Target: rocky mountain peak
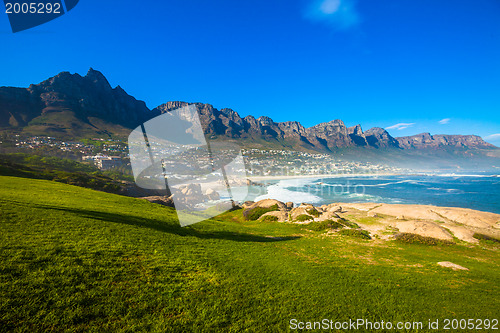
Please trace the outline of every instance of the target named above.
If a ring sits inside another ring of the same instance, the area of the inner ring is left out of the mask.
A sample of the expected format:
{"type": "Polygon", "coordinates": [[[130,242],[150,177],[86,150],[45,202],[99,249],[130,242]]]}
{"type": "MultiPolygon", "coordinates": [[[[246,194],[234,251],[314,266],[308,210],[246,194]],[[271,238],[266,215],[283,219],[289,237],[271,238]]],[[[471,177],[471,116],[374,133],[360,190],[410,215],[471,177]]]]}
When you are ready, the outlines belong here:
{"type": "Polygon", "coordinates": [[[270,117],[264,116],[260,116],[262,117],[257,118],[257,120],[260,124],[262,126],[271,126],[275,123],[274,122],[270,117]]]}
{"type": "Polygon", "coordinates": [[[90,81],[99,89],[107,91],[111,90],[112,88],[105,76],[100,72],[91,68],[90,68],[87,73],[85,77],[86,79],[90,81]]]}
{"type": "Polygon", "coordinates": [[[375,127],[368,130],[364,133],[367,143],[371,146],[378,148],[399,148],[399,144],[397,140],[392,137],[385,129],[379,127],[375,127]]]}
{"type": "MultiPolygon", "coordinates": [[[[151,113],[144,103],[127,94],[121,87],[112,89],[108,81],[102,73],[91,68],[85,77],[67,72],[62,72],[38,84],[32,84],[28,89],[22,88],[10,88],[17,93],[8,93],[8,89],[0,88],[5,92],[0,100],[0,126],[29,127],[33,120],[40,116],[45,116],[42,122],[35,121],[32,133],[41,134],[50,134],[61,135],[80,136],[86,133],[106,133],[106,128],[116,127],[115,131],[122,126],[128,128],[139,125],[143,120],[149,118],[151,113]],[[16,115],[11,115],[13,110],[16,115]]],[[[121,133],[126,132],[120,128],[121,133]]]]}
{"type": "Polygon", "coordinates": [[[371,128],[365,132],[365,135],[374,135],[376,134],[385,135],[387,134],[388,136],[388,132],[384,129],[379,127],[375,127],[371,128]]]}
{"type": "Polygon", "coordinates": [[[363,131],[362,130],[361,125],[358,124],[358,125],[353,126],[348,128],[348,134],[351,134],[359,136],[363,135],[363,131]]]}

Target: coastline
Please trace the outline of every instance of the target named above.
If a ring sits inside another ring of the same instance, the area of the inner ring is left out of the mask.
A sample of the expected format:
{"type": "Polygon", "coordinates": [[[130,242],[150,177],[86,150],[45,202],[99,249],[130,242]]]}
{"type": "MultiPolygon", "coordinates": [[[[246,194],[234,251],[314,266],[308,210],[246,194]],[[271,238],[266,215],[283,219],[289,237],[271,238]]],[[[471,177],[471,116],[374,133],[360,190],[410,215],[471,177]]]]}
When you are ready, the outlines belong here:
{"type": "Polygon", "coordinates": [[[499,204],[500,194],[496,176],[477,175],[478,178],[460,177],[430,177],[426,175],[394,173],[354,173],[262,176],[247,177],[252,190],[247,200],[271,198],[283,201],[291,201],[297,204],[304,202],[317,203],[348,202],[356,203],[376,202],[390,204],[410,204],[433,205],[441,207],[459,207],[500,214],[500,208],[499,204]]]}
{"type": "Polygon", "coordinates": [[[393,176],[404,175],[400,173],[352,173],[350,174],[325,174],[303,175],[292,175],[286,176],[288,175],[264,176],[246,176],[251,181],[274,180],[296,179],[313,178],[311,179],[318,178],[333,178],[356,177],[364,177],[387,176],[393,176]]]}

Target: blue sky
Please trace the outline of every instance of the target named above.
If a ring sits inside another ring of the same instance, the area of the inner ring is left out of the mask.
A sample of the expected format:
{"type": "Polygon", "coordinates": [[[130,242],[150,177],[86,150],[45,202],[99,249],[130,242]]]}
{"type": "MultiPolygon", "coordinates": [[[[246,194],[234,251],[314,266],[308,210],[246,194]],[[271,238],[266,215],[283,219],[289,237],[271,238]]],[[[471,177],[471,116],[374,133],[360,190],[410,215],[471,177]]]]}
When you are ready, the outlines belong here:
{"type": "Polygon", "coordinates": [[[218,108],[229,107],[243,115],[270,116],[276,121],[297,120],[308,126],[338,118],[350,126],[360,123],[365,130],[374,126],[385,127],[394,137],[425,132],[436,134],[478,134],[500,147],[500,0],[401,0],[395,1],[347,0],[159,1],[104,1],[80,0],[79,5],[69,13],[49,23],[27,31],[13,34],[5,14],[0,14],[0,35],[2,50],[0,57],[0,86],[27,86],[41,81],[62,71],[85,74],[89,67],[102,71],[113,86],[119,85],[152,108],[166,101],[175,100],[210,103],[218,108]]]}

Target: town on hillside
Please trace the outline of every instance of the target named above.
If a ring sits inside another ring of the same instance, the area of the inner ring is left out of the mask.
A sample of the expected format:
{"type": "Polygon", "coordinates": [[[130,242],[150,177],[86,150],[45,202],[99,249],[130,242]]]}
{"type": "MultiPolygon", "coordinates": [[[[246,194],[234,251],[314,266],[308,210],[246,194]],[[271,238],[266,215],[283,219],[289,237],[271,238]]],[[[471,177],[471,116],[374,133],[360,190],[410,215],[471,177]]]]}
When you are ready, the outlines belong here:
{"type": "MultiPolygon", "coordinates": [[[[245,160],[246,172],[248,176],[277,176],[347,174],[372,174],[376,173],[385,174],[400,174],[412,172],[411,170],[399,168],[392,166],[367,162],[350,161],[342,159],[338,156],[321,153],[312,153],[289,150],[269,149],[241,149],[245,160]]],[[[117,139],[107,139],[97,138],[69,141],[47,136],[30,136],[26,137],[16,134],[10,136],[4,135],[0,140],[0,146],[1,152],[21,152],[63,157],[91,164],[102,170],[110,170],[114,169],[131,170],[130,157],[127,142],[117,139]]],[[[182,163],[189,168],[199,162],[201,150],[193,149],[182,152],[182,159],[176,158],[175,162],[182,163]]],[[[152,145],[153,155],[158,156],[174,156],[176,147],[156,147],[152,145]]],[[[173,160],[165,159],[162,163],[171,170],[177,169],[170,165],[173,160]]],[[[234,153],[228,151],[226,158],[234,153]]],[[[217,156],[217,158],[224,158],[224,156],[217,156]]]]}

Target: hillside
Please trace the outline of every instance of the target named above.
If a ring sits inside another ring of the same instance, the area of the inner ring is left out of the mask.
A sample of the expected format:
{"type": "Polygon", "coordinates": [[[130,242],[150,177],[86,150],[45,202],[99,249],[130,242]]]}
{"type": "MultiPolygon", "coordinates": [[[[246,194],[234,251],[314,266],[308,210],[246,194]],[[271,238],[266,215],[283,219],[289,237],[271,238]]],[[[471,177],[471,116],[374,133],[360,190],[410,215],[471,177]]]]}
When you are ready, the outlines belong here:
{"type": "Polygon", "coordinates": [[[179,228],[174,210],[144,201],[48,181],[0,176],[0,327],[7,331],[193,331],[286,331],[292,318],[304,321],[364,319],[374,321],[421,321],[469,318],[498,319],[500,292],[500,265],[497,245],[481,241],[480,246],[448,245],[429,246],[392,241],[366,240],[345,236],[331,237],[323,231],[309,230],[299,225],[271,222],[244,221],[241,211],[235,211],[187,228],[179,228]],[[442,261],[449,261],[467,267],[470,271],[456,271],[436,265],[442,261]]]}

